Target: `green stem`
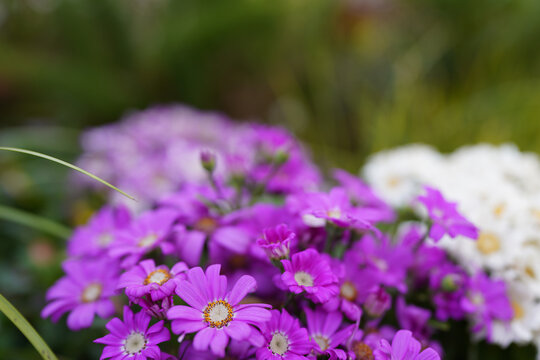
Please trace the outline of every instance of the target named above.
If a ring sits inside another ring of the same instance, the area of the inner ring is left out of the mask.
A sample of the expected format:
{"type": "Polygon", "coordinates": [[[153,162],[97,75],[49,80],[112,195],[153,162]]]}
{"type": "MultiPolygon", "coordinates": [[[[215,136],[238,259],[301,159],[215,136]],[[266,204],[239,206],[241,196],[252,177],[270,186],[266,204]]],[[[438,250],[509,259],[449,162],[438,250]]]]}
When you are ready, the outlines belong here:
{"type": "Polygon", "coordinates": [[[71,231],[69,228],[45,218],[16,209],[0,205],[0,219],[7,220],[39,230],[49,234],[66,240],[70,237],[71,231]]]}
{"type": "Polygon", "coordinates": [[[28,321],[24,317],[5,297],[0,294],[0,311],[5,314],[8,319],[16,326],[31,343],[44,360],[58,360],[52,351],[46,343],[28,321]]]}
{"type": "Polygon", "coordinates": [[[23,153],[46,159],[57,163],[65,166],[82,173],[90,177],[95,180],[100,182],[109,187],[117,191],[132,200],[136,201],[135,198],[102,179],[91,173],[81,168],[69,163],[51,156],[47,155],[37,152],[18,148],[6,147],[0,147],[0,150],[23,153]]]}

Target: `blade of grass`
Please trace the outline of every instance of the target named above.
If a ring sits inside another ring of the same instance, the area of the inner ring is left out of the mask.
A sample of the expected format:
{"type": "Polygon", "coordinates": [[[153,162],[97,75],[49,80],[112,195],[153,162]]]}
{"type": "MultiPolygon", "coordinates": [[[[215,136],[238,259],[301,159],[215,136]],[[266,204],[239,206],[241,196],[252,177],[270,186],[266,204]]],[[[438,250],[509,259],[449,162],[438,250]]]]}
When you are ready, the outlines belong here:
{"type": "Polygon", "coordinates": [[[8,220],[26,226],[31,227],[57,237],[67,240],[71,233],[70,229],[62,225],[48,219],[13,208],[0,205],[0,219],[8,220]]]}
{"type": "Polygon", "coordinates": [[[43,359],[50,360],[58,360],[52,351],[46,343],[28,321],[24,317],[4,296],[0,294],[0,311],[5,314],[8,319],[14,324],[33,345],[35,349],[39,352],[43,359]]]}
{"type": "Polygon", "coordinates": [[[0,150],[23,153],[46,159],[57,163],[63,165],[72,169],[80,172],[90,177],[95,180],[96,180],[113,189],[132,200],[136,201],[135,198],[95,175],[81,168],[69,163],[54,157],[37,152],[29,150],[17,148],[9,147],[0,147],[0,150]]]}

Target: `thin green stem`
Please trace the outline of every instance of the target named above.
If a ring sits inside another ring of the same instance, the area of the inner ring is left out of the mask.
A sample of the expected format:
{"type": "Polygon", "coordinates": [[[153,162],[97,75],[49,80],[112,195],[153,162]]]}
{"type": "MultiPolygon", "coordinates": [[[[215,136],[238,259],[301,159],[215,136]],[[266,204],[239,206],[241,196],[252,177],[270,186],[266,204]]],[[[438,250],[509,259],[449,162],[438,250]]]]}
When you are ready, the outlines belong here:
{"type": "Polygon", "coordinates": [[[8,319],[16,326],[31,343],[44,360],[58,360],[57,358],[47,344],[32,326],[24,317],[4,296],[0,294],[0,311],[5,314],[8,319]]]}
{"type": "Polygon", "coordinates": [[[48,234],[67,240],[70,236],[71,230],[63,225],[57,223],[48,219],[13,208],[0,205],[0,219],[6,220],[33,228],[48,234]]]}
{"type": "Polygon", "coordinates": [[[8,147],[0,147],[0,150],[2,150],[27,154],[46,159],[57,163],[65,166],[82,173],[103,184],[117,191],[132,200],[136,201],[135,198],[95,175],[81,168],[67,162],[48,155],[33,151],[18,148],[8,147]]]}

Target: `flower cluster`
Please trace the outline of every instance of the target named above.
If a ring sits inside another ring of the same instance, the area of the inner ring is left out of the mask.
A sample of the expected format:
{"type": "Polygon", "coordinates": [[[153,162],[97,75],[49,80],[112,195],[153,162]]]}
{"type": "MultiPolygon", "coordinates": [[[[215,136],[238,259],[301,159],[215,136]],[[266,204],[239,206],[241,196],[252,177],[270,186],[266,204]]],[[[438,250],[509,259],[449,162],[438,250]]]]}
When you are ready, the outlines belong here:
{"type": "Polygon", "coordinates": [[[507,295],[507,284],[479,268],[474,269],[455,263],[443,245],[449,237],[476,246],[483,236],[462,209],[433,187],[421,188],[412,196],[408,216],[392,207],[358,177],[338,169],[323,187],[318,171],[292,136],[280,129],[255,125],[236,125],[217,115],[201,113],[183,107],[152,109],[132,116],[120,123],[92,131],[84,137],[86,151],[80,163],[106,168],[111,179],[141,195],[147,205],[131,210],[116,201],[96,213],[87,224],[77,229],[68,245],[69,258],[64,265],[66,275],[50,288],[42,315],[57,320],[67,312],[67,326],[75,330],[91,326],[95,315],[109,319],[115,315],[113,301],[124,306],[123,318],[115,317],[105,326],[110,333],[94,341],[105,345],[101,359],[255,359],[259,360],[338,359],[415,360],[439,359],[444,351],[435,339],[442,329],[432,324],[469,319],[472,331],[495,341],[499,324],[507,325],[522,314],[507,295]],[[161,188],[153,183],[161,176],[168,186],[161,188]]]}
{"type": "MultiPolygon", "coordinates": [[[[483,144],[461,148],[448,155],[441,154],[432,148],[424,145],[412,145],[379,153],[373,156],[364,168],[363,173],[369,182],[384,199],[395,206],[406,207],[412,204],[420,214],[434,216],[432,203],[425,198],[435,199],[438,195],[431,187],[437,188],[446,196],[459,204],[459,213],[474,223],[478,233],[477,241],[470,241],[469,237],[474,237],[474,231],[470,225],[456,217],[448,224],[454,228],[445,227],[443,214],[443,230],[432,227],[432,239],[439,240],[438,245],[454,258],[467,273],[472,274],[482,270],[499,279],[490,291],[485,275],[475,277],[471,282],[475,288],[494,294],[507,292],[514,312],[504,315],[511,318],[510,323],[498,321],[491,323],[490,340],[506,347],[511,343],[526,344],[540,339],[540,261],[540,196],[540,160],[537,155],[521,152],[513,145],[496,146],[483,144]],[[415,201],[417,195],[425,186],[429,186],[423,200],[415,201]]],[[[493,303],[483,298],[473,296],[465,307],[470,310],[475,308],[485,315],[477,313],[471,316],[472,322],[482,322],[482,317],[489,316],[490,310],[480,308],[493,303]]],[[[446,283],[462,282],[460,271],[440,268],[438,272],[452,271],[454,278],[446,283]]],[[[454,203],[445,207],[449,214],[458,210],[454,203]]],[[[450,308],[438,306],[438,311],[447,312],[450,308]]],[[[437,303],[441,304],[442,297],[437,297],[437,303]]],[[[434,219],[433,224],[440,222],[434,219]]],[[[440,282],[444,278],[438,276],[440,282]]]]}
{"type": "MultiPolygon", "coordinates": [[[[201,182],[207,178],[210,169],[218,185],[230,181],[256,187],[258,192],[286,193],[303,189],[315,189],[320,183],[320,175],[296,139],[283,129],[256,124],[238,124],[217,113],[199,111],[183,106],[158,107],[128,115],[119,123],[89,130],[82,138],[83,155],[78,163],[81,167],[109,180],[124,190],[136,196],[142,206],[149,205],[161,197],[175,193],[184,184],[201,182]]],[[[80,178],[89,187],[95,183],[80,178]]],[[[121,200],[113,193],[114,200],[121,200]]]]}

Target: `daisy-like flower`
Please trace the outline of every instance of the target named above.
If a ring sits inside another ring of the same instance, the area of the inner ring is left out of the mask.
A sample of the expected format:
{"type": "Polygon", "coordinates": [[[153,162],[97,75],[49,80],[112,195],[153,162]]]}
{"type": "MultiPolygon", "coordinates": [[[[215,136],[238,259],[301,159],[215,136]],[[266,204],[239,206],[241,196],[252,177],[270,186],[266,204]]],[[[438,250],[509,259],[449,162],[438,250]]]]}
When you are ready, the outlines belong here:
{"type": "Polygon", "coordinates": [[[470,278],[466,293],[462,300],[462,307],[466,313],[470,314],[474,323],[473,332],[479,332],[484,331],[487,339],[490,340],[491,336],[493,321],[496,320],[507,322],[511,320],[513,316],[513,311],[511,303],[507,295],[505,282],[501,280],[492,279],[481,271],[474,276],[470,278]]]}
{"type": "Polygon", "coordinates": [[[94,342],[106,345],[99,360],[107,359],[116,360],[145,360],[147,359],[160,360],[171,356],[161,352],[158,344],[170,340],[170,335],[169,330],[164,327],[164,321],[162,320],[149,327],[151,317],[143,311],[133,314],[129,307],[124,307],[123,322],[119,318],[115,318],[109,321],[106,326],[110,333],[104,337],[94,340],[94,342]]]}
{"type": "Polygon", "coordinates": [[[334,224],[340,227],[353,227],[362,230],[374,230],[373,226],[366,219],[362,218],[362,212],[358,209],[352,206],[346,190],[340,187],[332,188],[329,193],[325,193],[321,192],[309,194],[306,200],[306,208],[303,212],[303,215],[310,215],[314,217],[334,224]]]}
{"type": "Polygon", "coordinates": [[[209,348],[214,355],[223,357],[230,338],[237,340],[244,340],[251,336],[253,329],[251,325],[258,326],[270,319],[269,305],[263,304],[240,304],[241,300],[249,293],[256,289],[256,283],[253,277],[246,275],[240,277],[231,290],[227,292],[227,279],[224,275],[220,275],[220,264],[208,266],[206,273],[199,267],[192,268],[187,273],[187,279],[180,281],[176,289],[177,295],[183,299],[188,305],[173,306],[167,313],[168,318],[172,320],[171,327],[174,334],[184,334],[196,332],[193,342],[194,350],[204,351],[209,348]]]}
{"type": "Polygon", "coordinates": [[[68,244],[68,254],[71,256],[93,256],[101,254],[109,248],[115,240],[117,232],[130,224],[130,214],[126,207],[120,206],[116,208],[110,207],[106,207],[102,209],[93,216],[86,225],[76,229],[68,244]]]}
{"type": "Polygon", "coordinates": [[[286,287],[292,292],[296,294],[306,292],[308,298],[315,302],[320,303],[326,302],[339,293],[338,280],[336,276],[333,272],[327,260],[323,257],[314,249],[307,249],[307,250],[294,254],[290,260],[281,260],[284,267],[284,272],[280,277],[286,287]]]}
{"type": "Polygon", "coordinates": [[[430,218],[433,222],[429,235],[434,241],[438,241],[446,234],[453,238],[460,235],[473,239],[478,238],[478,229],[462,215],[457,210],[457,204],[446,200],[443,196],[440,191],[429,186],[425,186],[426,194],[418,197],[417,200],[426,207],[430,218]]]}
{"type": "Polygon", "coordinates": [[[431,348],[427,348],[422,351],[420,342],[415,339],[410,331],[405,330],[401,330],[396,333],[391,344],[384,339],[380,340],[379,348],[375,350],[373,355],[375,360],[440,360],[439,354],[431,348]]]}
{"type": "Polygon", "coordinates": [[[114,314],[114,305],[110,299],[115,293],[118,276],[118,265],[107,258],[96,260],[66,260],[63,265],[66,276],[57,281],[47,292],[47,299],[51,302],[41,311],[41,316],[45,318],[51,316],[52,320],[57,321],[65,312],[70,312],[67,319],[67,324],[70,329],[77,330],[88,327],[92,324],[95,314],[103,318],[107,318],[114,314]]]}
{"type": "Polygon", "coordinates": [[[257,360],[296,360],[305,359],[304,355],[306,355],[312,350],[313,346],[309,339],[308,333],[306,329],[302,328],[299,321],[288,314],[286,310],[280,312],[276,310],[271,310],[271,319],[261,327],[262,333],[265,339],[265,343],[263,347],[259,348],[256,353],[257,360]]]}
{"type": "Polygon", "coordinates": [[[270,259],[286,259],[289,255],[291,242],[295,240],[296,235],[285,224],[281,224],[275,227],[264,229],[262,237],[257,240],[257,244],[262,248],[270,259]]]}
{"type": "Polygon", "coordinates": [[[170,271],[167,266],[161,265],[156,267],[155,263],[153,259],[148,259],[142,261],[130,270],[121,275],[118,285],[118,289],[125,289],[126,294],[133,302],[137,303],[140,298],[148,294],[152,301],[157,301],[173,294],[179,281],[185,277],[184,272],[188,270],[187,265],[182,262],[176,263],[170,271]]]}
{"type": "Polygon", "coordinates": [[[142,215],[126,229],[118,234],[117,240],[109,250],[109,254],[115,258],[122,258],[122,267],[129,268],[138,262],[141,257],[157,247],[160,247],[163,253],[169,253],[174,250],[173,245],[163,240],[170,234],[172,224],[177,219],[177,212],[170,209],[161,209],[156,211],[150,211],[142,215]]]}
{"type": "Polygon", "coordinates": [[[316,343],[313,350],[316,355],[324,354],[329,356],[329,360],[333,360],[338,359],[343,360],[347,358],[346,351],[336,348],[345,343],[352,333],[355,325],[350,325],[338,331],[343,319],[343,315],[339,312],[326,312],[319,309],[313,310],[305,308],[308,331],[311,339],[316,343]]]}

